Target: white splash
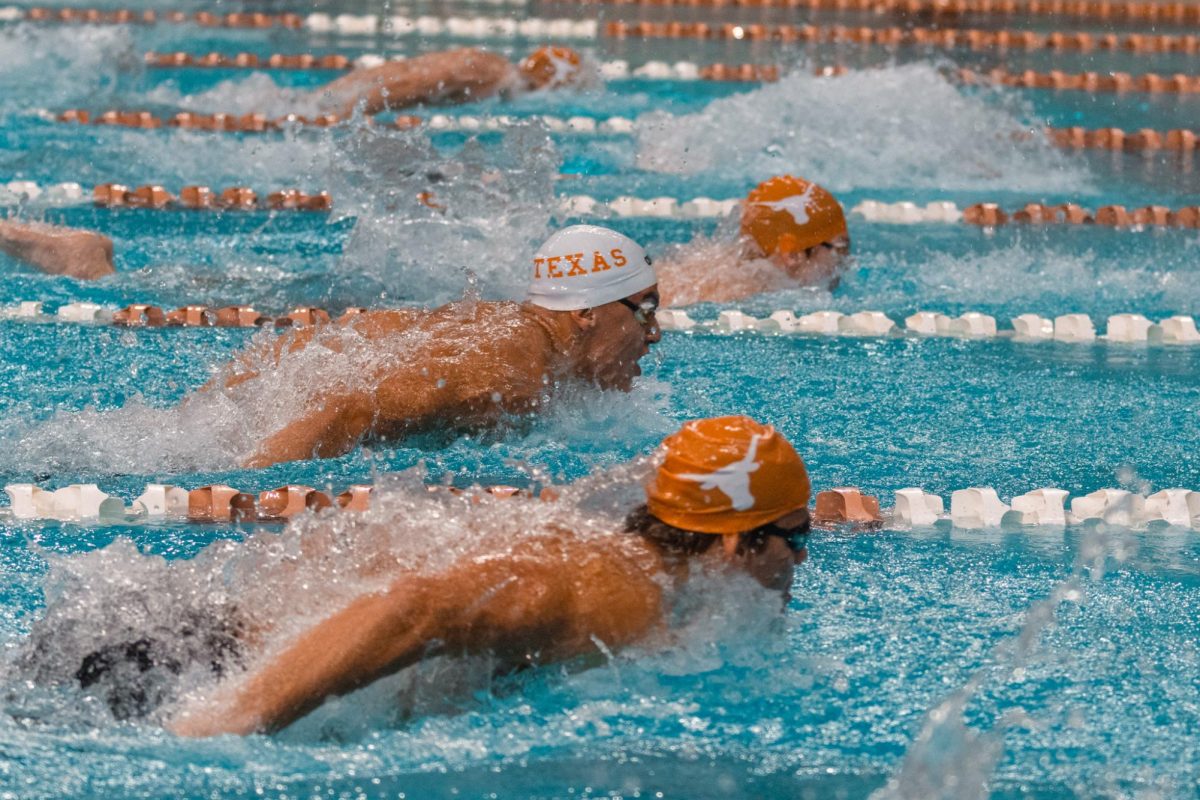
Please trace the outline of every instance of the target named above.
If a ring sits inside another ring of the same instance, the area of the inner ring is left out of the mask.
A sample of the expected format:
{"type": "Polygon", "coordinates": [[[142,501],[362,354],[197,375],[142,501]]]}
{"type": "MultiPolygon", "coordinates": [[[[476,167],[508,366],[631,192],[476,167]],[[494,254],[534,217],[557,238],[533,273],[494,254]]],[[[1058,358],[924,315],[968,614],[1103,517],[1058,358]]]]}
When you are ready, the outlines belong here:
{"type": "Polygon", "coordinates": [[[837,192],[863,188],[935,189],[942,191],[994,189],[1082,194],[1090,190],[1090,176],[1080,159],[1060,153],[1040,137],[1029,137],[1033,111],[1016,100],[1016,93],[986,93],[956,88],[932,64],[917,64],[860,71],[834,78],[816,77],[799,69],[776,83],[710,103],[699,113],[676,116],[663,112],[644,114],[636,123],[639,168],[679,174],[701,174],[756,182],[781,171],[801,175],[837,192]]]}

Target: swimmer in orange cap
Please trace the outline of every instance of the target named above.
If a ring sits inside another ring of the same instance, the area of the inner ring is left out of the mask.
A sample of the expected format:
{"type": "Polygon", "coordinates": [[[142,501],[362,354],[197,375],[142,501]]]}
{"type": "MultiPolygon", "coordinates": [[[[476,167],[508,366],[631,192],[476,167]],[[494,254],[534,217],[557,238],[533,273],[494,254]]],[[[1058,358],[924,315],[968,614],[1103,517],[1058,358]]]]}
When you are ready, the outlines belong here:
{"type": "Polygon", "coordinates": [[[577,83],[585,76],[580,53],[569,48],[558,46],[546,46],[534,50],[515,66],[501,55],[473,48],[465,48],[425,54],[372,67],[357,69],[313,92],[317,102],[325,110],[349,117],[360,105],[364,114],[371,115],[387,110],[398,110],[420,105],[438,105],[472,102],[496,95],[559,88],[577,83]]]}
{"type": "Polygon", "coordinates": [[[116,273],[113,263],[113,244],[109,238],[94,232],[41,223],[0,220],[0,252],[49,274],[63,275],[84,280],[96,279],[116,273]]]}
{"type": "Polygon", "coordinates": [[[205,390],[223,390],[236,402],[261,404],[262,392],[278,393],[262,376],[287,374],[288,397],[302,399],[295,411],[273,423],[280,427],[265,434],[244,465],[257,468],[285,461],[342,455],[365,438],[395,438],[418,432],[470,431],[494,425],[508,417],[540,413],[561,387],[578,382],[628,392],[641,371],[637,363],[661,337],[655,319],[658,298],[655,271],[639,244],[612,229],[580,224],[554,233],[529,260],[530,284],[525,303],[464,301],[433,309],[380,310],[360,313],[337,323],[302,328],[248,352],[205,390]]]}
{"type": "Polygon", "coordinates": [[[742,205],[738,237],[735,241],[699,240],[680,248],[674,258],[665,258],[659,265],[661,295],[665,306],[681,306],[699,302],[728,302],[764,292],[804,286],[836,287],[840,267],[849,253],[850,241],[844,212],[839,202],[824,188],[799,178],[784,174],[764,182],[751,191],[742,205]]]}
{"type": "MultiPolygon", "coordinates": [[[[777,430],[740,415],[690,422],[663,442],[661,464],[645,487],[646,501],[627,516],[624,536],[587,529],[588,521],[537,501],[505,500],[538,504],[525,510],[523,529],[508,536],[497,530],[474,546],[424,568],[404,571],[379,590],[353,598],[255,661],[243,653],[248,671],[219,683],[210,697],[192,698],[174,714],[168,728],[183,736],[276,731],[336,696],[341,696],[431,657],[486,656],[497,673],[606,653],[664,630],[679,610],[673,607],[691,576],[748,575],[768,590],[758,596],[748,583],[734,578],[724,585],[777,609],[806,553],[810,486],[805,464],[777,430]]],[[[382,530],[398,523],[384,510],[353,521],[359,535],[387,536],[382,530]]],[[[355,531],[342,529],[341,542],[352,545],[355,531]]]]}

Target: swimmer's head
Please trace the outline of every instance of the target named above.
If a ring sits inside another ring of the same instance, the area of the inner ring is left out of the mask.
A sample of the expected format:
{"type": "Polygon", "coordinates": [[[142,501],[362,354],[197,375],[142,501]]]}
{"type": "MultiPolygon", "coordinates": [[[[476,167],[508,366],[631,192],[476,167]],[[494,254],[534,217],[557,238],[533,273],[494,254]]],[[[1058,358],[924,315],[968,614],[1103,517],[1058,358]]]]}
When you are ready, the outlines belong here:
{"type": "Polygon", "coordinates": [[[773,522],[808,506],[811,488],[805,465],[790,443],[773,426],[761,424],[746,416],[727,416],[689,422],[663,442],[664,459],[646,490],[649,511],[656,517],[679,528],[711,534],[737,534],[773,522]]]}
{"type": "Polygon", "coordinates": [[[576,82],[582,73],[582,59],[578,52],[570,48],[559,46],[543,46],[533,51],[518,64],[519,73],[528,87],[533,90],[558,88],[576,82]]]}
{"type": "Polygon", "coordinates": [[[805,260],[823,255],[814,251],[825,249],[842,256],[849,251],[849,236],[844,212],[839,202],[826,189],[800,178],[785,175],[772,178],[762,183],[749,193],[744,203],[741,222],[741,233],[755,244],[762,254],[789,270],[802,267],[805,260]]]}
{"type": "Polygon", "coordinates": [[[570,347],[577,376],[603,387],[628,391],[641,371],[638,362],[661,337],[655,316],[658,303],[657,280],[650,259],[635,241],[613,230],[593,225],[576,225],[562,229],[550,237],[535,253],[532,264],[532,277],[527,298],[529,304],[556,312],[566,312],[572,339],[570,347]]]}
{"type": "Polygon", "coordinates": [[[766,586],[785,590],[790,583],[792,567],[805,557],[804,539],[809,523],[810,482],[804,462],[786,439],[773,428],[741,415],[691,421],[662,442],[663,461],[646,487],[647,502],[639,519],[636,511],[629,525],[668,550],[695,554],[705,552],[718,540],[724,557],[741,560],[742,565],[766,586]]]}

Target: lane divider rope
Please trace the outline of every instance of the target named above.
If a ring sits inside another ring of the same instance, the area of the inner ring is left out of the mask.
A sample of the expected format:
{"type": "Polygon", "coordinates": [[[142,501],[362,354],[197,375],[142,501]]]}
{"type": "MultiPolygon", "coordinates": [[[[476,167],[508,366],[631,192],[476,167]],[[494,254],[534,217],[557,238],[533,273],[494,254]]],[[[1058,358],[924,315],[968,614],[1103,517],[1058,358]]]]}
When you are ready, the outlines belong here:
{"type": "MultiPolygon", "coordinates": [[[[310,54],[272,54],[264,57],[248,52],[191,54],[183,51],[169,52],[150,51],[144,55],[145,64],[156,69],[191,68],[319,70],[342,70],[377,67],[391,60],[404,61],[406,56],[385,57],[377,54],[364,54],[354,58],[341,54],[314,55],[310,54]]],[[[598,70],[602,77],[611,80],[628,78],[762,82],[777,81],[783,70],[780,66],[739,63],[716,63],[703,65],[689,61],[666,62],[651,60],[635,68],[624,60],[612,60],[600,63],[598,70]]],[[[826,76],[845,74],[846,70],[840,67],[825,67],[815,70],[815,75],[826,76]]]]}
{"type": "Polygon", "coordinates": [[[1072,203],[1053,205],[1030,203],[1013,212],[1006,212],[994,203],[977,203],[963,210],[963,222],[984,227],[993,227],[1010,223],[1019,223],[1043,225],[1063,224],[1074,225],[1095,225],[1126,228],[1153,227],[1200,228],[1200,205],[1173,209],[1163,206],[1148,206],[1131,210],[1122,205],[1108,205],[1100,207],[1094,212],[1072,203]]]}
{"type": "Polygon", "coordinates": [[[177,196],[158,185],[147,185],[132,189],[119,184],[107,183],[94,186],[92,198],[95,205],[109,208],[132,207],[157,209],[224,210],[257,210],[261,209],[317,211],[323,212],[331,210],[333,202],[328,192],[323,191],[310,195],[296,189],[284,189],[272,192],[262,199],[254,190],[244,187],[229,187],[217,193],[206,186],[196,185],[183,187],[177,196]]]}
{"type": "MultiPolygon", "coordinates": [[[[870,222],[895,224],[966,223],[993,228],[1006,223],[1096,225],[1127,228],[1159,227],[1200,228],[1200,205],[1174,209],[1155,205],[1129,210],[1120,205],[1104,205],[1094,212],[1073,203],[1050,205],[1030,203],[1010,214],[994,203],[977,203],[963,210],[950,201],[933,201],[920,205],[909,201],[885,202],[866,199],[849,210],[870,222]]],[[[184,187],[177,196],[158,185],[147,185],[132,189],[114,182],[95,185],[90,201],[99,207],[207,210],[286,210],[329,211],[334,203],[328,191],[310,195],[294,188],[270,192],[264,199],[247,187],[230,187],[217,193],[202,184],[184,187]]],[[[623,195],[606,201],[588,195],[560,195],[558,212],[566,216],[677,219],[721,218],[737,211],[741,198],[719,199],[700,197],[684,200],[666,196],[646,199],[623,195]]],[[[70,206],[89,202],[82,186],[76,183],[55,184],[44,188],[31,181],[13,181],[0,185],[0,205],[70,206]]],[[[428,205],[427,198],[418,197],[414,200],[428,205]]]]}
{"type": "MultiPolygon", "coordinates": [[[[1095,224],[1105,226],[1136,228],[1145,226],[1189,228],[1200,228],[1200,205],[1171,209],[1164,206],[1148,206],[1131,211],[1120,205],[1105,205],[1094,212],[1072,203],[1056,205],[1028,204],[1010,215],[993,203],[977,203],[963,210],[950,201],[932,201],[920,206],[907,200],[890,203],[865,199],[850,210],[870,222],[898,224],[953,223],[962,221],[981,226],[992,226],[1015,222],[1038,224],[1095,224]]],[[[702,197],[684,201],[671,197],[662,197],[646,199],[624,196],[605,201],[586,195],[573,195],[560,198],[563,214],[579,216],[604,216],[682,219],[722,217],[734,212],[740,204],[740,199],[719,200],[702,197]]]]}
{"type": "MultiPolygon", "coordinates": [[[[144,110],[110,110],[94,114],[84,109],[72,109],[55,114],[42,109],[34,113],[45,119],[59,122],[145,129],[157,129],[167,127],[210,132],[267,132],[299,127],[327,128],[345,121],[340,115],[326,114],[310,118],[295,114],[272,118],[260,113],[232,114],[221,113],[207,114],[181,112],[167,118],[144,110]]],[[[548,115],[513,116],[509,115],[491,115],[487,116],[434,114],[426,118],[409,115],[397,116],[391,124],[402,129],[421,127],[434,131],[472,132],[501,131],[518,124],[539,123],[556,133],[599,134],[632,134],[635,130],[635,120],[623,117],[594,118],[581,116],[563,117],[548,115]]],[[[1073,149],[1091,148],[1147,152],[1166,150],[1186,153],[1197,149],[1199,133],[1186,129],[1159,131],[1149,129],[1127,132],[1119,128],[1086,129],[1081,127],[1043,129],[1053,145],[1073,149]]],[[[374,116],[360,119],[361,124],[374,124],[374,116]]]]}
{"type": "MultiPolygon", "coordinates": [[[[375,25],[385,27],[393,20],[406,20],[411,18],[398,15],[394,17],[343,14],[335,17],[321,13],[304,16],[293,13],[272,14],[257,12],[239,12],[220,14],[206,11],[186,12],[181,10],[107,9],[72,7],[35,7],[1,6],[0,11],[0,22],[28,22],[112,25],[141,24],[194,24],[204,27],[216,27],[246,29],[267,29],[277,27],[292,29],[333,30],[344,28],[358,33],[371,25],[363,20],[376,19],[375,25]]],[[[529,0],[473,0],[481,4],[525,6],[529,0]]]]}
{"type": "Polygon", "coordinates": [[[954,17],[966,14],[998,16],[1046,16],[1082,19],[1138,21],[1153,23],[1200,24],[1200,5],[1187,2],[1141,2],[1137,0],[998,0],[556,0],[584,5],[600,4],[620,6],[710,8],[774,8],[869,13],[875,14],[892,13],[954,17]]]}
{"type": "Polygon", "coordinates": [[[983,73],[961,68],[957,74],[967,84],[983,84],[990,83],[1019,88],[1032,88],[1092,92],[1141,92],[1161,94],[1188,94],[1200,92],[1200,76],[1179,73],[1168,75],[1149,73],[1134,75],[1123,72],[1098,72],[1068,73],[1057,70],[1042,72],[1028,70],[1017,73],[998,68],[983,73]]]}
{"type": "Polygon", "coordinates": [[[1122,50],[1135,53],[1200,53],[1200,37],[1193,34],[1094,34],[1072,31],[1039,32],[1024,30],[996,30],[890,26],[883,28],[838,26],[739,24],[734,23],[642,22],[609,21],[602,26],[595,20],[532,18],[518,20],[501,17],[420,17],[313,13],[307,16],[234,13],[221,16],[204,11],[189,15],[182,12],[122,11],[107,12],[75,9],[29,9],[0,7],[0,21],[85,22],[112,24],[171,22],[192,22],[209,27],[268,28],[278,26],[349,35],[445,35],[471,39],[514,38],[594,39],[601,38],[657,38],[777,40],[787,42],[821,42],[895,46],[909,44],[944,47],[967,47],[978,50],[1122,50]]]}
{"type": "Polygon", "coordinates": [[[246,29],[269,29],[279,27],[316,33],[335,33],[345,35],[433,36],[440,35],[472,39],[511,38],[544,38],[594,40],[598,37],[599,23],[592,19],[534,17],[518,20],[507,17],[485,17],[328,14],[314,13],[303,16],[297,14],[231,13],[222,15],[204,11],[192,13],[119,10],[113,11],[68,8],[58,9],[35,8],[27,11],[14,7],[0,8],[0,21],[20,21],[98,24],[196,24],[204,27],[246,29]]]}
{"type": "MultiPolygon", "coordinates": [[[[149,303],[135,303],[120,309],[91,302],[73,302],[59,305],[53,314],[48,313],[43,301],[22,301],[7,307],[0,307],[0,320],[45,323],[53,322],[98,325],[112,325],[129,328],[230,327],[246,328],[257,327],[273,327],[278,328],[303,327],[331,322],[330,312],[320,308],[301,306],[292,309],[284,315],[276,317],[262,313],[248,305],[212,307],[201,304],[188,304],[170,311],[149,303]]],[[[337,321],[342,322],[366,310],[357,306],[345,310],[337,321]]]]}
{"type": "MultiPolygon", "coordinates": [[[[582,0],[584,5],[597,3],[659,7],[774,8],[869,12],[877,15],[890,12],[911,15],[929,14],[949,18],[965,14],[1014,16],[1019,15],[1066,17],[1081,19],[1140,21],[1149,23],[1200,24],[1200,6],[1186,2],[1153,2],[1098,0],[582,0]]],[[[230,13],[136,10],[103,10],[91,8],[28,8],[0,6],[0,21],[27,21],[108,24],[192,23],[207,27],[250,28],[306,28],[316,31],[376,32],[389,26],[376,15],[332,15],[317,13],[302,17],[298,14],[230,13]]],[[[529,0],[476,0],[483,4],[525,6],[529,0]]],[[[390,20],[412,19],[397,15],[381,19],[390,20]]]]}
{"type": "Polygon", "coordinates": [[[1072,149],[1099,149],[1122,150],[1134,152],[1151,152],[1161,150],[1189,153],[1197,149],[1198,132],[1186,129],[1174,129],[1167,131],[1158,131],[1146,128],[1130,132],[1117,128],[1086,129],[1081,127],[1047,128],[1046,133],[1056,146],[1072,149]]]}
{"type": "Polygon", "coordinates": [[[919,311],[905,318],[901,324],[881,311],[862,311],[849,314],[836,311],[818,311],[796,317],[791,310],[778,310],[762,320],[737,310],[723,310],[715,320],[695,321],[684,309],[662,309],[656,315],[661,330],[694,333],[833,336],[868,338],[920,338],[941,337],[971,340],[1011,339],[1022,342],[1096,343],[1158,345],[1200,345],[1200,333],[1192,316],[1178,315],[1155,322],[1140,314],[1125,313],[1108,316],[1104,334],[1098,334],[1090,316],[1079,313],[1064,314],[1051,319],[1027,312],[1011,319],[1009,329],[999,329],[995,317],[978,312],[967,312],[956,317],[929,311],[919,311]]]}
{"type": "MultiPolygon", "coordinates": [[[[903,325],[881,311],[862,311],[848,314],[836,311],[816,311],[796,317],[792,310],[778,310],[762,320],[738,310],[722,310],[715,320],[695,321],[684,309],[663,309],[658,312],[658,325],[664,331],[691,333],[836,336],[885,338],[900,337],[918,338],[947,337],[968,340],[1011,339],[1023,342],[1053,341],[1057,342],[1162,345],[1200,345],[1200,333],[1192,316],[1177,315],[1154,322],[1139,313],[1110,314],[1100,335],[1089,315],[1078,313],[1064,314],[1052,319],[1026,312],[1011,319],[1008,329],[1000,329],[994,316],[970,311],[955,317],[932,311],[918,311],[901,321],[903,325]]],[[[138,303],[120,309],[89,302],[73,302],[60,305],[52,315],[41,301],[25,301],[0,309],[0,320],[111,325],[130,328],[234,327],[274,327],[279,329],[329,323],[334,318],[327,310],[311,307],[296,307],[283,316],[273,317],[244,304],[217,308],[196,304],[167,311],[157,305],[138,303]]],[[[345,310],[336,320],[339,324],[367,310],[356,306],[345,310]]]]}
{"type": "MultiPolygon", "coordinates": [[[[1171,528],[1200,530],[1200,492],[1181,488],[1165,489],[1146,496],[1110,487],[1072,498],[1067,490],[1051,487],[1036,489],[1003,503],[994,487],[976,487],[952,491],[948,514],[942,497],[919,488],[905,488],[894,491],[894,508],[881,513],[878,499],[852,487],[839,487],[817,493],[813,517],[818,526],[850,522],[901,529],[954,529],[967,530],[1043,528],[1104,524],[1159,532],[1171,528]]],[[[337,495],[302,485],[287,485],[257,493],[245,492],[225,484],[214,484],[189,490],[169,484],[147,484],[142,493],[127,506],[121,497],[102,491],[97,484],[73,484],[51,491],[30,483],[13,483],[3,487],[11,504],[0,512],[16,520],[50,520],[105,523],[169,520],[196,522],[284,521],[299,514],[332,508],[340,511],[359,512],[369,509],[373,486],[356,484],[337,495]]],[[[553,501],[558,494],[550,487],[536,494],[510,486],[475,487],[468,489],[430,485],[428,491],[452,493],[479,502],[484,494],[501,499],[520,497],[553,501]]]]}
{"type": "Polygon", "coordinates": [[[601,33],[607,38],[665,38],[802,42],[897,46],[914,45],[981,50],[1123,51],[1138,54],[1171,52],[1193,54],[1200,52],[1200,36],[1192,34],[1177,35],[1161,34],[1092,34],[1084,32],[1049,32],[916,27],[912,28],[890,27],[880,28],[839,26],[740,24],[718,24],[674,22],[632,22],[612,21],[605,23],[601,33]]]}
{"type": "MultiPolygon", "coordinates": [[[[209,132],[269,132],[299,127],[326,128],[349,120],[336,114],[326,114],[310,118],[295,114],[272,118],[260,113],[234,114],[217,113],[209,114],[183,112],[166,117],[142,110],[111,110],[95,114],[83,109],[72,109],[56,114],[46,111],[36,112],[43,118],[59,122],[145,129],[176,128],[209,132]]],[[[405,115],[396,117],[390,125],[402,129],[422,127],[437,131],[502,131],[520,123],[539,122],[553,132],[609,134],[631,134],[634,130],[634,120],[622,117],[600,119],[578,116],[567,118],[543,115],[521,117],[498,115],[480,117],[467,115],[457,116],[436,114],[427,118],[405,115]]],[[[360,124],[375,125],[375,117],[369,116],[358,119],[360,124]]]]}

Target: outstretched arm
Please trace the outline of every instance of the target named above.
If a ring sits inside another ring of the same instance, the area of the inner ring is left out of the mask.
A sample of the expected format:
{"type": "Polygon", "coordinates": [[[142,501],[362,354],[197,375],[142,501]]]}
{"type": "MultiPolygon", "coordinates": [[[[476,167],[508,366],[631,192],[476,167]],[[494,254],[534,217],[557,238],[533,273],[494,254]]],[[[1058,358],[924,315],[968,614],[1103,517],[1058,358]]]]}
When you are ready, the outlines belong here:
{"type": "Polygon", "coordinates": [[[510,553],[468,561],[436,576],[403,576],[382,593],[362,597],[299,636],[289,647],[210,703],[184,711],[168,726],[178,735],[195,736],[277,730],[319,706],[328,697],[344,694],[419,661],[427,655],[493,652],[502,666],[513,666],[533,660],[552,661],[621,645],[648,632],[660,618],[660,589],[652,578],[654,564],[639,563],[611,545],[581,542],[564,533],[559,539],[516,547],[510,553]]]}
{"type": "Polygon", "coordinates": [[[112,241],[106,237],[93,232],[39,223],[19,223],[8,220],[0,220],[0,249],[10,256],[49,274],[59,274],[80,279],[95,279],[114,273],[112,241]]]}
{"type": "Polygon", "coordinates": [[[420,104],[438,104],[467,102],[488,97],[503,89],[513,78],[514,68],[503,56],[475,49],[466,48],[427,54],[366,69],[357,69],[316,91],[322,106],[346,116],[350,115],[361,101],[364,105],[364,112],[369,115],[386,110],[397,110],[420,104]]]}

